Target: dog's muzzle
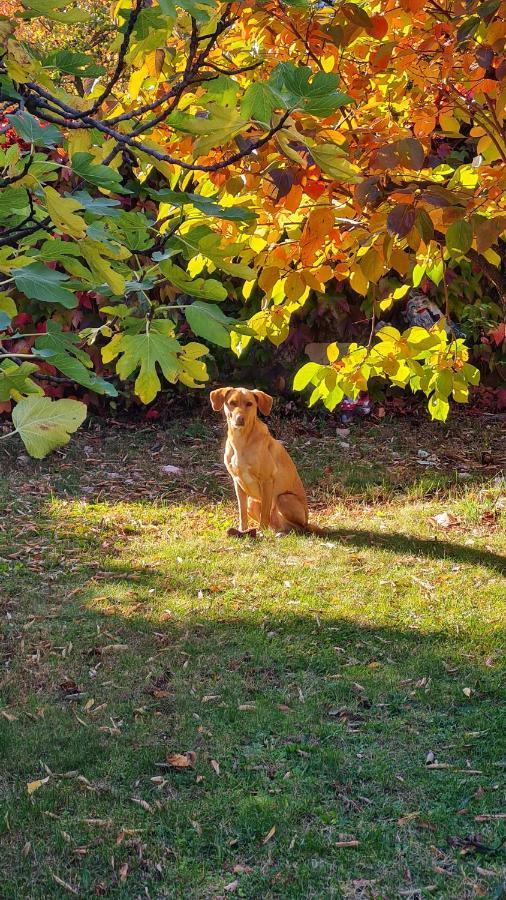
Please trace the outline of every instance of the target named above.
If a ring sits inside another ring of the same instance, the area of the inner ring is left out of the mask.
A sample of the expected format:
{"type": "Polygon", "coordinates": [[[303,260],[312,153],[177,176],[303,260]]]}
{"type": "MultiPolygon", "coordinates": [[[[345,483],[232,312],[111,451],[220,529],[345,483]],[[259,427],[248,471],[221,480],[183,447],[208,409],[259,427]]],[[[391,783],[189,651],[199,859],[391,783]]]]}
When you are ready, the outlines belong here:
{"type": "Polygon", "coordinates": [[[243,415],[238,415],[233,417],[232,423],[234,427],[244,427],[245,423],[245,419],[243,415]]]}

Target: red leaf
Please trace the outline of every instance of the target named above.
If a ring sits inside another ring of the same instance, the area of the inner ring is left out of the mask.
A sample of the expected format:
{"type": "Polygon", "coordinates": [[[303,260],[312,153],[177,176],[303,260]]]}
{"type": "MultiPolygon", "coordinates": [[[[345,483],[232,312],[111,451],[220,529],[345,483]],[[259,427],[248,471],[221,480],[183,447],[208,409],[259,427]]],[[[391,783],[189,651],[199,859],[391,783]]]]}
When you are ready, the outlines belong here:
{"type": "Polygon", "coordinates": [[[402,238],[406,236],[411,230],[415,222],[416,216],[416,209],[412,205],[400,203],[389,213],[387,220],[387,228],[390,234],[395,234],[402,238]]]}

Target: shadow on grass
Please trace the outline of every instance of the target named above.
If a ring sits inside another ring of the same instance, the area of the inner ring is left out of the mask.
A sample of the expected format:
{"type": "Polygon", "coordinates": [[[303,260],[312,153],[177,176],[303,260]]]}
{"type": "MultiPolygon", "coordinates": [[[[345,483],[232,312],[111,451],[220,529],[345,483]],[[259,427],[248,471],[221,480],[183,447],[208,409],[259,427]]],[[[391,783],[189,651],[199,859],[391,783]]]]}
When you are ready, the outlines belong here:
{"type": "MultiPolygon", "coordinates": [[[[434,872],[434,845],[462,873],[473,875],[477,860],[448,849],[448,836],[472,834],[475,814],[497,810],[496,784],[502,754],[499,671],[480,663],[500,642],[502,634],[470,636],[435,628],[431,631],[363,623],[344,617],[337,601],[299,614],[275,599],[275,584],[266,609],[247,592],[234,587],[216,596],[209,587],[201,592],[166,558],[157,569],[120,558],[102,560],[104,527],[74,533],[72,521],[57,552],[83,564],[101,561],[93,581],[84,571],[63,570],[64,586],[50,581],[27,570],[18,584],[10,576],[7,586],[14,614],[8,638],[12,679],[4,688],[7,702],[24,704],[15,723],[0,719],[5,742],[2,765],[9,825],[3,862],[7,897],[61,897],[52,872],[86,896],[109,892],[114,896],[215,897],[233,877],[233,866],[243,866],[239,890],[248,899],[346,896],[345,886],[354,879],[372,879],[385,898],[414,883],[435,884],[440,897],[465,895],[447,892],[448,877],[434,872]],[[195,769],[174,770],[166,764],[167,753],[196,752],[195,769]],[[344,832],[360,840],[360,853],[336,853],[336,843],[344,832]],[[71,678],[85,695],[70,704],[60,686],[71,678]],[[435,749],[446,768],[441,772],[426,768],[427,753],[435,749]],[[33,779],[49,778],[31,798],[25,787],[33,779]],[[127,864],[125,884],[120,871],[127,864]]],[[[497,570],[503,562],[497,554],[456,544],[342,527],[325,536],[357,547],[452,559],[497,570]]],[[[484,824],[486,843],[497,845],[502,824],[484,824]]],[[[52,539],[55,520],[41,515],[41,538],[52,539]]],[[[227,575],[234,570],[235,554],[223,553],[222,572],[227,575]]],[[[207,566],[205,557],[192,567],[207,566]]]]}
{"type": "Polygon", "coordinates": [[[363,529],[339,528],[322,529],[323,534],[316,537],[320,539],[340,541],[360,549],[373,549],[382,550],[394,554],[404,554],[415,555],[429,559],[448,559],[465,564],[482,566],[494,570],[499,574],[506,575],[506,558],[489,550],[484,550],[446,540],[434,540],[421,538],[396,532],[379,532],[363,529]]]}

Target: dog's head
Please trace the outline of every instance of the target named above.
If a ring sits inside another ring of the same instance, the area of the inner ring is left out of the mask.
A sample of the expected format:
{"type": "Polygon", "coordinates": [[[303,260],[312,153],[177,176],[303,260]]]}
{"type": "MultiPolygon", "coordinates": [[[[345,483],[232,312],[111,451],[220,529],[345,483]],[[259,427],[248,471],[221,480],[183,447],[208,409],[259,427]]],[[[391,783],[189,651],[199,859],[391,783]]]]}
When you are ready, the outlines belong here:
{"type": "Polygon", "coordinates": [[[260,390],[250,390],[243,388],[225,387],[214,390],[210,393],[210,399],[213,410],[218,411],[224,409],[229,427],[241,429],[251,427],[259,409],[265,416],[270,413],[274,398],[260,390]]]}

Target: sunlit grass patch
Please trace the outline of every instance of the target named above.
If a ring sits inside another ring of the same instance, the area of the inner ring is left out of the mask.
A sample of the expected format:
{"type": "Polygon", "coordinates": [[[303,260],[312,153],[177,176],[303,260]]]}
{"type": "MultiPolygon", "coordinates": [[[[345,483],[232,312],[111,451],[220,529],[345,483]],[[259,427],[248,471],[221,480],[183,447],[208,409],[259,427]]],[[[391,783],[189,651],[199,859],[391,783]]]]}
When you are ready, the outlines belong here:
{"type": "MultiPolygon", "coordinates": [[[[145,442],[129,443],[130,485],[90,472],[73,447],[73,466],[48,473],[51,490],[13,502],[15,483],[9,479],[0,531],[0,570],[6,616],[0,716],[4,800],[2,882],[7,897],[62,897],[52,872],[88,897],[100,892],[121,897],[216,898],[232,880],[238,880],[237,895],[248,897],[352,897],[355,882],[372,881],[378,896],[390,898],[419,886],[434,885],[433,896],[460,900],[498,889],[506,874],[500,853],[467,852],[463,857],[448,839],[479,833],[484,846],[497,847],[505,835],[503,786],[505,533],[502,483],[494,478],[458,482],[450,472],[446,488],[416,468],[390,490],[389,463],[377,449],[373,465],[345,475],[346,459],[325,473],[331,445],[312,440],[297,448],[302,475],[312,467],[311,502],[314,519],[330,530],[324,537],[267,534],[254,541],[234,541],[225,535],[236,514],[229,483],[212,484],[219,451],[197,427],[191,440],[204,442],[207,456],[190,445],[191,474],[171,479],[156,473],[145,442]],[[194,752],[194,768],[171,769],[166,756],[194,752]],[[433,516],[450,513],[449,527],[438,526],[433,516]],[[358,842],[358,847],[339,847],[347,838],[358,842]],[[28,783],[44,782],[29,796],[28,783]],[[373,491],[388,488],[382,500],[373,491]],[[118,873],[128,863],[125,881],[118,873]]],[[[120,445],[107,437],[107,452],[94,449],[98,469],[117,473],[120,445]]],[[[184,446],[176,463],[184,467],[184,446]]]]}

